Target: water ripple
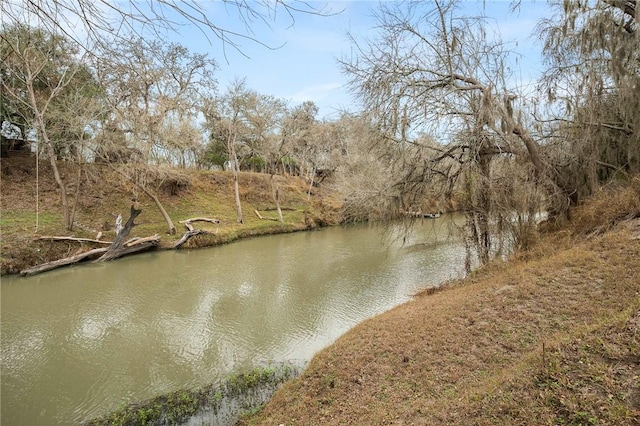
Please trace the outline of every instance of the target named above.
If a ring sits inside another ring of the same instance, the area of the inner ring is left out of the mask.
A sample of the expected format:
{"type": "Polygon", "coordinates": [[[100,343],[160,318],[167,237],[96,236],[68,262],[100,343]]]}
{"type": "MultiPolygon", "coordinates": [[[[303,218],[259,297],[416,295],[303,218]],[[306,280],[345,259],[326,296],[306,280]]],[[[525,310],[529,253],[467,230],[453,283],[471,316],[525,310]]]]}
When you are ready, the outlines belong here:
{"type": "Polygon", "coordinates": [[[130,402],[144,399],[186,386],[198,386],[220,379],[234,370],[265,362],[277,362],[289,359],[307,360],[357,323],[407,300],[421,286],[431,285],[458,273],[451,266],[465,253],[453,242],[430,244],[435,220],[425,232],[429,235],[421,240],[420,234],[409,239],[412,247],[406,250],[394,243],[384,245],[377,230],[366,227],[343,227],[314,232],[251,239],[208,250],[143,254],[106,265],[46,273],[46,280],[10,277],[2,280],[2,424],[52,424],[83,420],[130,402]]]}

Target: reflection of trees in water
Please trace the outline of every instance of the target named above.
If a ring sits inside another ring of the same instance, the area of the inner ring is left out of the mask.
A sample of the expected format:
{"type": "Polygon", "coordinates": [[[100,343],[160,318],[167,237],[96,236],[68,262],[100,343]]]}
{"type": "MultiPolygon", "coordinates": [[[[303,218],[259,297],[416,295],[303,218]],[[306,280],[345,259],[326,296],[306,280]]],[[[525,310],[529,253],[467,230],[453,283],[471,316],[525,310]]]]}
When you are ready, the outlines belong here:
{"type": "MultiPolygon", "coordinates": [[[[45,357],[26,375],[17,372],[20,387],[31,396],[25,399],[2,401],[24,414],[23,405],[46,407],[52,416],[73,417],[78,409],[82,415],[99,412],[119,404],[123,396],[136,401],[185,386],[200,386],[237,370],[265,362],[289,359],[307,359],[359,322],[408,299],[420,287],[439,273],[449,278],[449,253],[456,245],[436,245],[433,249],[412,251],[384,240],[377,229],[366,226],[347,226],[313,232],[262,237],[213,248],[183,252],[160,252],[141,255],[112,264],[82,266],[48,273],[46,283],[37,276],[21,279],[19,291],[30,296],[21,298],[4,291],[15,277],[3,278],[3,360],[6,348],[23,351],[19,345],[11,340],[11,328],[19,325],[6,322],[20,312],[29,312],[19,320],[24,324],[35,324],[46,339],[45,357]],[[47,372],[61,365],[75,365],[73,380],[63,377],[56,379],[60,395],[69,402],[55,405],[34,388],[47,389],[50,384],[47,372]],[[89,403],[83,402],[82,391],[92,399],[89,403]],[[442,271],[428,272],[430,267],[440,267],[442,271]]],[[[416,233],[412,243],[428,245],[433,237],[431,228],[416,233]]],[[[23,424],[34,423],[25,417],[23,424]]]]}

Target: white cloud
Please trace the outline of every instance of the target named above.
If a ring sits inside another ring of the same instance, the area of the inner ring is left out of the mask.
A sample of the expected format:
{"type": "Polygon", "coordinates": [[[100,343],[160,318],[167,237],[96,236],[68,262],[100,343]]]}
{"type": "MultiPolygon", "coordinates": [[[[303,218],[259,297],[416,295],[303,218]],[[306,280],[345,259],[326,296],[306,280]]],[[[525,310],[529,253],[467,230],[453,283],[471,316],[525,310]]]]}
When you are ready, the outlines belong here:
{"type": "Polygon", "coordinates": [[[297,92],[291,97],[292,102],[297,102],[312,101],[318,104],[331,95],[338,89],[342,89],[344,84],[336,82],[332,82],[318,85],[308,86],[297,92]]]}

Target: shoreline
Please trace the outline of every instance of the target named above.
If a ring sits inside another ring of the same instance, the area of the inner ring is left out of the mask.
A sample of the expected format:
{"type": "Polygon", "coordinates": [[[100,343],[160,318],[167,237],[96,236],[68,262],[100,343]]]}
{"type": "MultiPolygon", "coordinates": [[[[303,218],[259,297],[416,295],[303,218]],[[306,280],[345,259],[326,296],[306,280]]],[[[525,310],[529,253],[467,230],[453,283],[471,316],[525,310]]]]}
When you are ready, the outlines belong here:
{"type": "MultiPolygon", "coordinates": [[[[36,183],[33,158],[3,158],[2,169],[0,208],[0,226],[2,233],[0,264],[0,275],[12,275],[34,266],[54,261],[101,246],[86,242],[53,241],[37,240],[41,235],[95,239],[99,230],[103,239],[111,241],[115,238],[114,221],[119,212],[128,216],[133,189],[114,172],[97,166],[85,166],[89,171],[77,200],[74,221],[78,223],[71,232],[63,229],[61,209],[57,187],[45,164],[41,165],[40,178],[36,183]],[[39,205],[35,203],[33,191],[37,185],[39,205]],[[114,185],[105,186],[104,182],[118,182],[114,185]]],[[[250,237],[310,230],[339,223],[341,203],[335,194],[326,188],[316,187],[309,189],[307,181],[299,177],[277,176],[275,181],[280,189],[280,201],[285,223],[281,223],[272,217],[276,207],[271,192],[272,181],[270,175],[243,171],[240,175],[241,202],[244,213],[243,224],[238,224],[236,207],[233,200],[232,179],[230,172],[210,171],[186,171],[180,175],[186,182],[177,193],[157,188],[157,196],[177,227],[182,227],[178,222],[189,218],[200,217],[215,218],[220,224],[198,223],[196,227],[210,233],[195,236],[186,242],[182,248],[211,247],[250,237]]],[[[168,235],[166,222],[152,199],[143,194],[139,200],[141,214],[131,232],[131,237],[161,236],[156,250],[170,249],[186,229],[179,229],[176,235],[168,235]]],[[[63,164],[60,171],[66,179],[77,174],[74,166],[63,164]]]]}
{"type": "Polygon", "coordinates": [[[132,424],[183,424],[194,421],[200,423],[215,421],[231,425],[235,424],[241,416],[263,405],[283,383],[300,375],[303,367],[284,362],[278,365],[258,366],[241,372],[231,373],[221,380],[196,388],[183,388],[170,392],[160,394],[149,400],[131,403],[100,417],[86,420],[81,426],[106,426],[132,424]]]}
{"type": "Polygon", "coordinates": [[[286,383],[261,410],[242,419],[239,425],[306,424],[381,424],[452,425],[482,424],[501,425],[528,424],[535,418],[537,424],[597,424],[636,425],[640,415],[640,357],[640,269],[636,263],[640,255],[640,186],[593,199],[575,212],[573,221],[565,227],[542,235],[536,245],[504,262],[493,262],[464,278],[418,294],[412,300],[355,326],[333,344],[317,353],[301,376],[286,383]]]}

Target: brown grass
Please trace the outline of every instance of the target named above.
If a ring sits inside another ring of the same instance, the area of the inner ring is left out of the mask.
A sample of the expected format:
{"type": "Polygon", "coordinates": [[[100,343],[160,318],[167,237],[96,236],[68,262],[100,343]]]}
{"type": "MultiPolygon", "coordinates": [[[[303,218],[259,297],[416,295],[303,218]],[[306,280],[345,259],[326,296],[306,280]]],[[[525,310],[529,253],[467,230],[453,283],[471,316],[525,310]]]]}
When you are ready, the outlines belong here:
{"type": "Polygon", "coordinates": [[[574,234],[585,235],[600,233],[610,230],[613,226],[624,220],[640,217],[640,177],[636,177],[626,184],[612,183],[600,189],[598,193],[588,201],[589,202],[577,209],[568,227],[574,234]]]}
{"type": "Polygon", "coordinates": [[[636,188],[618,189],[605,194],[576,213],[577,223],[563,232],[544,237],[536,248],[538,254],[481,270],[468,279],[452,283],[442,291],[419,294],[410,302],[359,325],[317,355],[301,377],[285,385],[257,416],[243,419],[243,424],[285,425],[378,424],[427,425],[515,425],[578,424],[639,425],[640,415],[640,219],[631,219],[637,215],[636,188]],[[590,219],[597,210],[604,222],[590,219]]]}

